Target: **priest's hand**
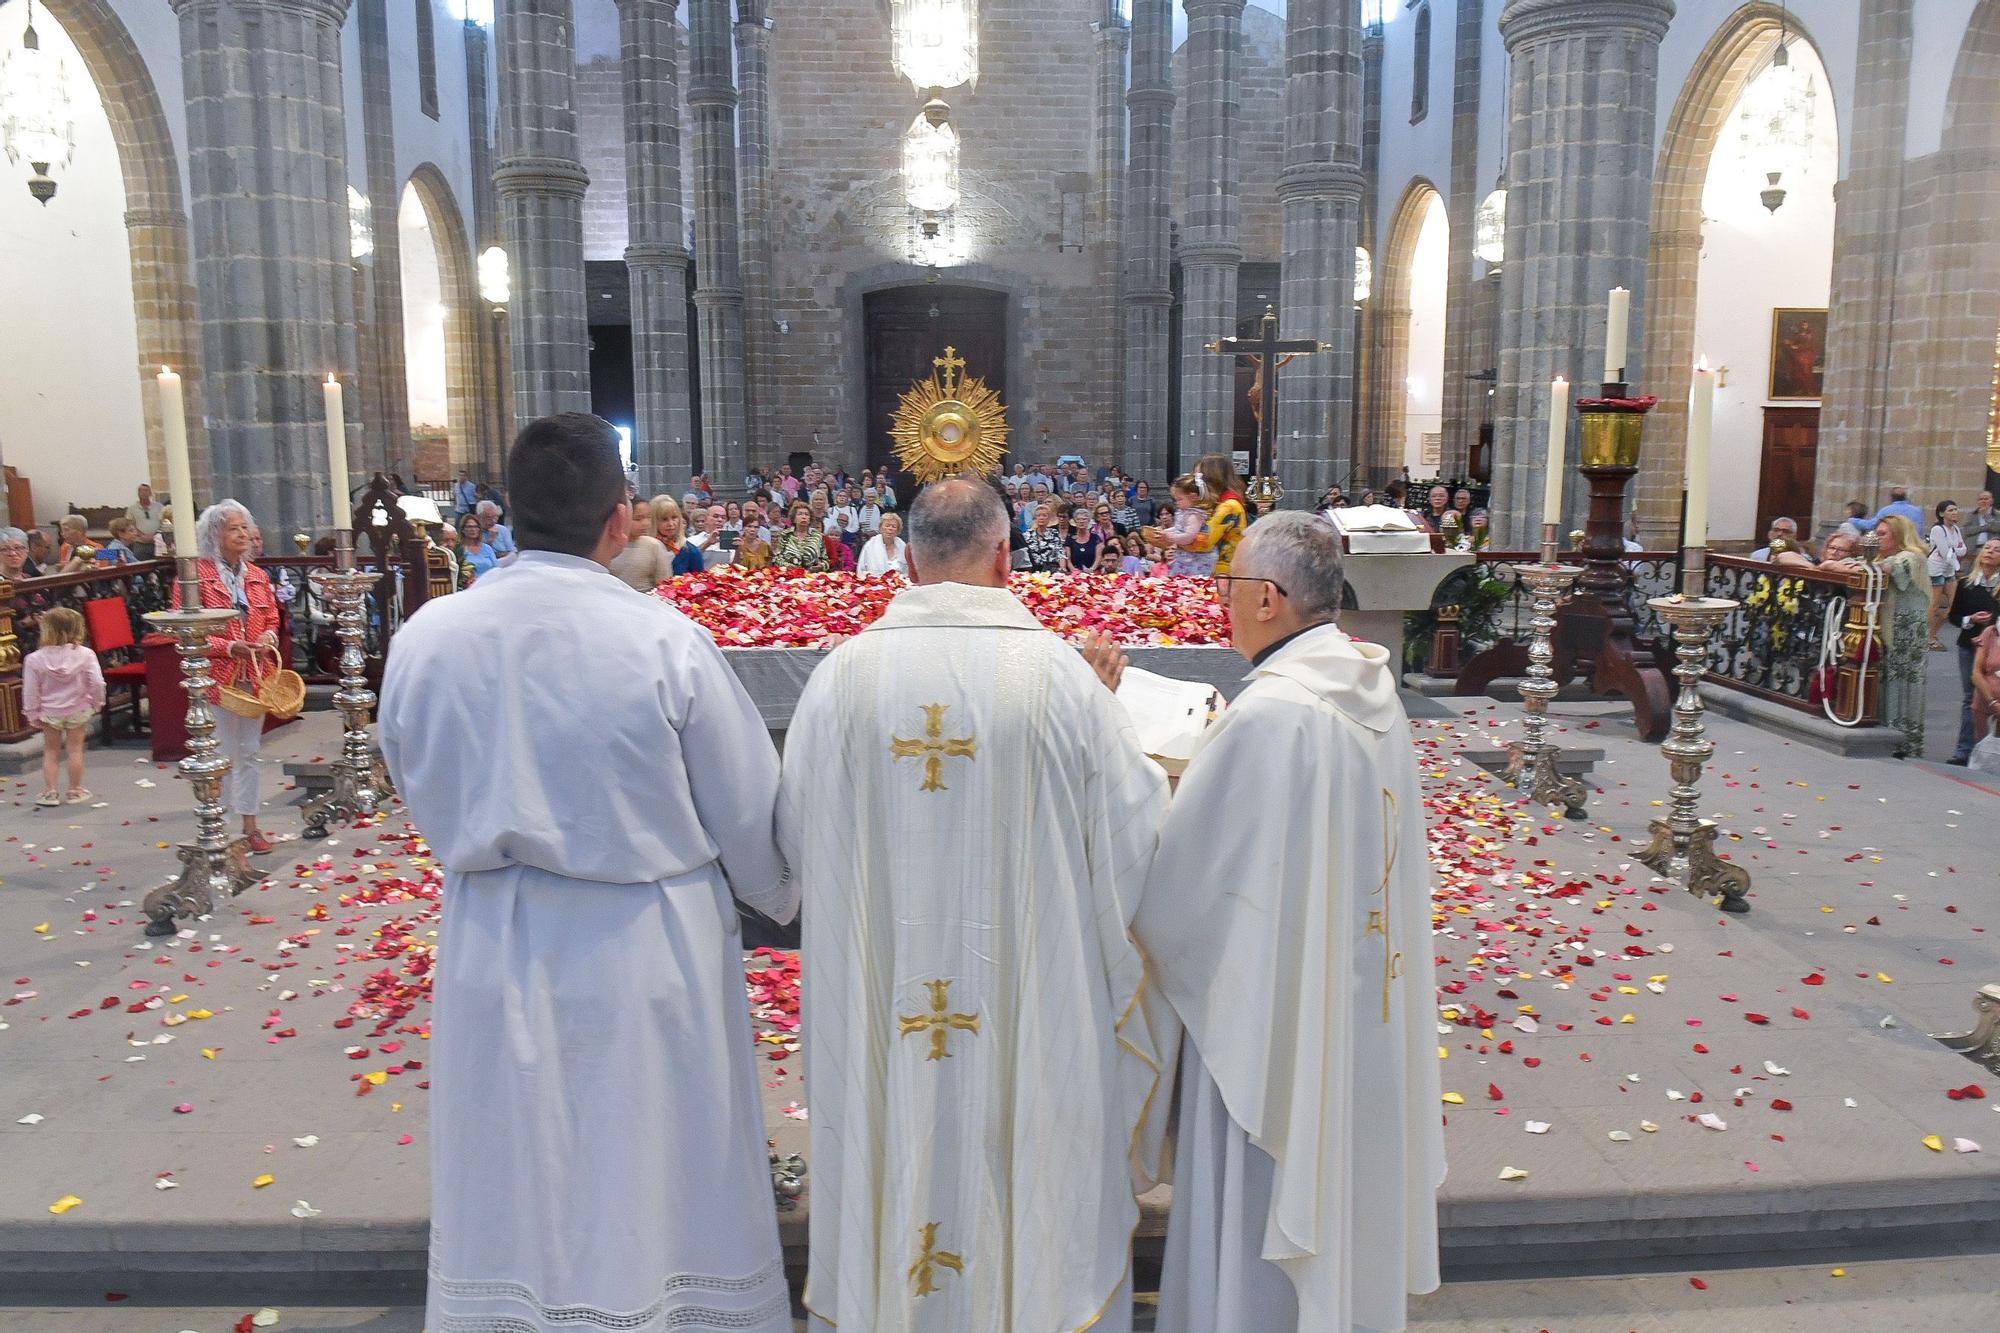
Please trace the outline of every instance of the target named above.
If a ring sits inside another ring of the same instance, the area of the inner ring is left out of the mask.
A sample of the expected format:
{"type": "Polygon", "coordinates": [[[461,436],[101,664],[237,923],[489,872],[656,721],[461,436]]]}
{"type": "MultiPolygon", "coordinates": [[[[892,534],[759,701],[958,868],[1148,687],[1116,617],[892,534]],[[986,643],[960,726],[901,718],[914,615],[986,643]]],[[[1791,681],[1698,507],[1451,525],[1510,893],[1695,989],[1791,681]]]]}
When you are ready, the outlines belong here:
{"type": "Polygon", "coordinates": [[[1108,634],[1093,630],[1085,638],[1081,650],[1086,661],[1106,687],[1116,693],[1124,672],[1130,661],[1108,634]]]}

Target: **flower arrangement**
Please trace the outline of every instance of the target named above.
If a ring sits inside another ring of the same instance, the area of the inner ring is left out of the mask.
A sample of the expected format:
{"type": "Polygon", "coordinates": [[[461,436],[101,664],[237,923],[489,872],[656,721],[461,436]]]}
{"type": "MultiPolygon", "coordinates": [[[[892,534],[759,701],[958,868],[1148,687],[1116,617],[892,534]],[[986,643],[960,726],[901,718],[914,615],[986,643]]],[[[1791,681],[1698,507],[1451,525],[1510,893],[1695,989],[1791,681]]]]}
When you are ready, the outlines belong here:
{"type": "MultiPolygon", "coordinates": [[[[827,648],[861,631],[881,616],[896,593],[908,585],[899,578],[775,568],[749,570],[728,565],[662,582],[655,593],[701,624],[722,647],[827,648]]],[[[1227,617],[1206,579],[1125,575],[1016,573],[1010,580],[1011,591],[1043,625],[1068,639],[1079,640],[1092,631],[1103,631],[1125,647],[1227,645],[1227,617]]]]}

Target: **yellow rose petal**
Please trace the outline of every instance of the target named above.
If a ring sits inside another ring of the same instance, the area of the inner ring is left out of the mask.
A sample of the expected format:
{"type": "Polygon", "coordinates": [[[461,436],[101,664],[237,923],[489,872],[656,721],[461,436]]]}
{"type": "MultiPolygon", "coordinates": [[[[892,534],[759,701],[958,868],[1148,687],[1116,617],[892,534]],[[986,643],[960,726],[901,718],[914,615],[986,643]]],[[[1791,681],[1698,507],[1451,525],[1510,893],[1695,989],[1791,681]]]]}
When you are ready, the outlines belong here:
{"type": "Polygon", "coordinates": [[[1943,1149],[1943,1144],[1940,1137],[1936,1135],[1927,1135],[1922,1140],[1923,1145],[1931,1151],[1941,1153],[1943,1149]]]}
{"type": "Polygon", "coordinates": [[[253,1178],[252,1185],[254,1189],[261,1189],[270,1185],[274,1182],[275,1176],[269,1173],[265,1173],[253,1178]]]}
{"type": "Polygon", "coordinates": [[[1442,1094],[1442,1101],[1447,1104],[1454,1105],[1464,1105],[1464,1099],[1461,1094],[1454,1092],[1446,1092],[1442,1094]]]}
{"type": "Polygon", "coordinates": [[[1837,1278],[1843,1278],[1847,1276],[1847,1271],[1843,1268],[1837,1267],[1830,1270],[1830,1276],[1837,1278]]]}
{"type": "Polygon", "coordinates": [[[374,1071],[365,1075],[366,1081],[372,1085],[379,1086],[386,1082],[387,1075],[385,1071],[374,1071]]]}
{"type": "Polygon", "coordinates": [[[45,922],[34,927],[32,932],[40,935],[44,935],[48,934],[51,928],[49,923],[45,922]]]}
{"type": "Polygon", "coordinates": [[[80,1197],[73,1195],[66,1195],[49,1205],[48,1210],[51,1214],[61,1215],[80,1205],[83,1201],[80,1197]]]}
{"type": "Polygon", "coordinates": [[[201,1053],[204,1058],[210,1060],[214,1060],[219,1052],[220,1048],[201,1048],[201,1053]]]}

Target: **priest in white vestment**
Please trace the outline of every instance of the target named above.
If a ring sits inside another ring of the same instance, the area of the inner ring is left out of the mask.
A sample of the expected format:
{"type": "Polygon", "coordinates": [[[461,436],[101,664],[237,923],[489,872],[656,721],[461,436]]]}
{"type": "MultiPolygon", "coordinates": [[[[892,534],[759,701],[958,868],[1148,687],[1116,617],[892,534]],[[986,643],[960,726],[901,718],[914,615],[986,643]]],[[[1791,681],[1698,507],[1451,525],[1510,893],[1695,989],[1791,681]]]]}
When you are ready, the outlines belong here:
{"type": "Polygon", "coordinates": [[[572,413],[531,423],[510,451],[507,478],[521,554],[465,591],[426,603],[398,633],[388,663],[379,722],[383,752],[412,817],[446,871],[429,1059],[433,1215],[427,1317],[429,1332],[788,1333],[793,1327],[777,1232],[734,897],[782,921],[797,909],[775,841],[776,754],[759,715],[711,639],[677,611],[607,572],[630,526],[615,431],[598,418],[572,413]]]}
{"type": "Polygon", "coordinates": [[[1180,781],[1135,928],[1161,988],[1184,1023],[1172,1209],[1162,1272],[1158,1333],[1389,1333],[1405,1328],[1407,1296],[1439,1285],[1435,1193],[1444,1176],[1426,832],[1412,741],[1387,650],[1348,638],[1333,622],[1343,592],[1339,535],[1311,514],[1283,512],[1251,526],[1218,590],[1227,600],[1235,648],[1253,662],[1247,687],[1203,738],[1180,781]]]}
{"type": "Polygon", "coordinates": [[[1127,931],[1152,859],[1167,786],[1110,689],[1124,663],[1114,648],[1094,642],[1090,661],[1040,625],[1008,591],[1009,523],[994,491],[971,480],[929,486],[911,511],[910,556],[915,581],[873,626],[836,650],[811,677],[786,738],[780,840],[804,893],[804,1048],[812,1140],[808,1306],[815,1327],[878,1333],[1124,1333],[1131,1327],[1130,1240],[1139,1217],[1134,1194],[1153,1179],[1166,1107],[1162,1068],[1178,1041],[1164,1005],[1148,1005],[1144,964],[1127,931]]]}

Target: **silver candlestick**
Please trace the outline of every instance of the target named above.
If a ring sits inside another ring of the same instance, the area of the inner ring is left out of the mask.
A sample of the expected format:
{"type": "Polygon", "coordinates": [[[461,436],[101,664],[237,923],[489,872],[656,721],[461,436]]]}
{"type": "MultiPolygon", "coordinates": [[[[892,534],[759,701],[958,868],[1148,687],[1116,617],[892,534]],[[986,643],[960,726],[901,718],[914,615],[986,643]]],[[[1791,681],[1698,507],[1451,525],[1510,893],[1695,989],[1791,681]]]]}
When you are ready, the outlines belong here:
{"type": "Polygon", "coordinates": [[[378,697],[367,687],[364,642],[365,598],[378,575],[355,568],[353,531],[342,528],[335,533],[335,568],[312,575],[331,610],[340,649],[340,682],[332,701],[344,720],[341,754],[332,765],[333,786],[304,806],[304,838],[325,838],[332,820],[374,816],[394,793],[368,725],[378,697]]]}
{"type": "Polygon", "coordinates": [[[1568,818],[1583,818],[1586,790],[1582,782],[1559,771],[1560,748],[1548,738],[1547,706],[1558,692],[1551,665],[1554,655],[1552,640],[1558,606],[1584,572],[1580,567],[1559,564],[1555,557],[1555,525],[1544,524],[1542,563],[1521,568],[1521,576],[1533,595],[1528,676],[1520,685],[1523,702],[1522,739],[1516,744],[1508,776],[1517,789],[1527,784],[1533,801],[1544,806],[1562,806],[1568,818]]]}
{"type": "Polygon", "coordinates": [[[231,759],[219,754],[209,696],[216,683],[210,670],[209,639],[239,615],[233,608],[202,609],[196,559],[188,555],[177,561],[180,609],[146,613],[146,621],[175,640],[186,692],[186,753],[177,770],[195,791],[196,838],[180,844],[177,855],[182,867],[178,876],[148,893],[142,903],[147,936],[167,936],[177,931],[176,919],[208,915],[219,897],[231,897],[264,880],[266,874],[250,867],[245,839],[229,837],[220,784],[233,767],[231,759]]]}
{"type": "MultiPolygon", "coordinates": [[[[1706,737],[1702,719],[1705,709],[1698,687],[1706,669],[1709,638],[1717,626],[1740,604],[1734,600],[1686,594],[1649,599],[1650,605],[1671,628],[1676,646],[1676,672],[1680,685],[1670,736],[1660,747],[1668,759],[1673,780],[1667,817],[1650,821],[1651,844],[1635,859],[1697,897],[1716,900],[1722,910],[1739,914],[1750,910],[1746,897],[1752,880],[1746,868],[1720,859],[1713,848],[1718,826],[1699,815],[1699,781],[1706,762],[1714,753],[1714,743],[1706,737]]],[[[1700,589],[1705,582],[1705,561],[1689,552],[1683,567],[1693,588],[1700,589]]]]}

